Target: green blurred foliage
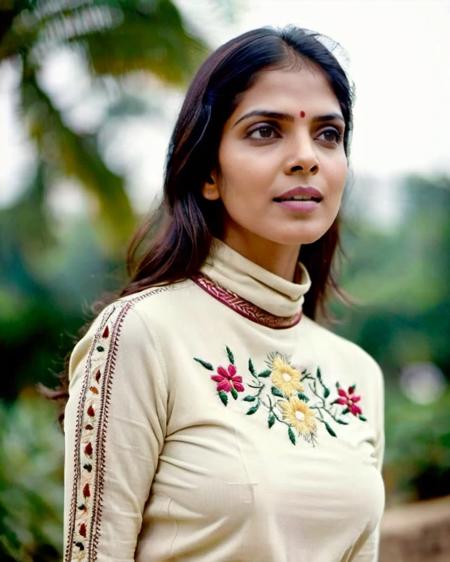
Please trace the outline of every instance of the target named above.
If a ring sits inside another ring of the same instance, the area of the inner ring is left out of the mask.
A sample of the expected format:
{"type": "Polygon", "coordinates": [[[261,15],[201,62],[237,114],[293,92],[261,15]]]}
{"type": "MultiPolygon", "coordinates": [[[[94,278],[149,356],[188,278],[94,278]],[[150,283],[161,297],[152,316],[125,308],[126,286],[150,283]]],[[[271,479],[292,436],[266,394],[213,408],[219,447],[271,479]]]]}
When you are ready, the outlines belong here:
{"type": "Polygon", "coordinates": [[[349,218],[344,232],[344,246],[348,258],[345,262],[342,284],[359,305],[345,309],[342,305],[334,304],[333,311],[342,322],[335,327],[336,331],[358,343],[379,362],[384,372],[386,384],[386,450],[385,473],[388,503],[433,497],[450,494],[450,424],[449,391],[430,405],[415,404],[403,395],[399,383],[400,374],[406,366],[417,363],[430,363],[438,367],[445,377],[448,385],[450,381],[450,220],[450,178],[443,176],[432,177],[406,176],[400,186],[404,210],[402,222],[392,231],[382,231],[361,221],[349,218]]]}
{"type": "Polygon", "coordinates": [[[13,561],[22,562],[55,562],[62,559],[62,544],[61,517],[63,506],[63,437],[56,420],[56,413],[53,405],[29,392],[22,395],[20,400],[8,405],[0,401],[0,449],[2,453],[2,461],[0,465],[0,559],[5,562],[13,561]]]}
{"type": "MultiPolygon", "coordinates": [[[[20,114],[27,131],[37,150],[36,177],[30,181],[30,190],[37,189],[43,198],[50,191],[58,178],[75,178],[98,206],[96,218],[97,228],[107,242],[105,250],[113,252],[124,245],[132,232],[135,222],[134,214],[125,190],[123,178],[111,171],[104,161],[99,149],[98,137],[101,129],[85,132],[76,129],[42,86],[41,74],[50,57],[60,50],[71,50],[79,56],[88,70],[92,85],[102,86],[107,79],[120,89],[122,79],[132,73],[142,72],[150,74],[166,84],[178,86],[184,84],[207,51],[207,47],[202,39],[190,33],[178,10],[171,0],[1,0],[0,5],[0,62],[12,65],[18,75],[17,95],[20,114]]],[[[42,231],[49,227],[45,219],[40,226],[42,231]]]]}
{"type": "Polygon", "coordinates": [[[450,494],[450,388],[440,398],[431,404],[423,405],[416,404],[407,399],[393,383],[387,384],[386,417],[385,423],[387,444],[384,467],[384,477],[388,505],[408,501],[426,499],[450,494]]]}

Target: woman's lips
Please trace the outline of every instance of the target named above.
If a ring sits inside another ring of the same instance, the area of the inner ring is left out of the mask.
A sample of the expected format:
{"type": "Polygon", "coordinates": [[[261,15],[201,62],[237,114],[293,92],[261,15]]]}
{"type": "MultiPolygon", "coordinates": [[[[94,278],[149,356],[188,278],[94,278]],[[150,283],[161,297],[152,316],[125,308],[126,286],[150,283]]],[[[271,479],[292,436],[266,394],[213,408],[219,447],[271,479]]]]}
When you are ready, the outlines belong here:
{"type": "Polygon", "coordinates": [[[295,211],[299,212],[308,213],[312,212],[317,209],[320,203],[319,201],[308,200],[308,201],[283,200],[282,200],[280,201],[276,201],[277,204],[285,208],[295,211]]]}
{"type": "Polygon", "coordinates": [[[294,211],[307,213],[312,212],[318,207],[323,198],[322,194],[315,188],[310,186],[306,187],[298,186],[283,193],[272,200],[283,207],[284,207],[294,211]]]}

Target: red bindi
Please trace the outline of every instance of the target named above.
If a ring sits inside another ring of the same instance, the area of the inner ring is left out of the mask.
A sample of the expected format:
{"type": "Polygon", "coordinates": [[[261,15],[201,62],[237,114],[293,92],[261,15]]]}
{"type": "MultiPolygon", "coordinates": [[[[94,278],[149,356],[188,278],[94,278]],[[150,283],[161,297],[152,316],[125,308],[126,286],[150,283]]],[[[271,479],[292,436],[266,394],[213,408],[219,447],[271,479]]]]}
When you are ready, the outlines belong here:
{"type": "Polygon", "coordinates": [[[305,117],[305,113],[302,109],[299,114],[301,118],[304,118],[305,117]]]}

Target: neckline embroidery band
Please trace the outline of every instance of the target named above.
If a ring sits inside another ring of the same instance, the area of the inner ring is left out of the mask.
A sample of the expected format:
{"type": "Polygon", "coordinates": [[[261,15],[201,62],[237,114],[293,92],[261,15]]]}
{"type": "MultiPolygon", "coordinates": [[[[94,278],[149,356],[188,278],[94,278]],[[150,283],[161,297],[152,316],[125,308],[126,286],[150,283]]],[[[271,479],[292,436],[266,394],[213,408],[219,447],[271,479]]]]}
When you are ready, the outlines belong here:
{"type": "Polygon", "coordinates": [[[302,315],[302,310],[291,316],[283,317],[277,316],[244,299],[234,292],[220,285],[203,273],[199,273],[191,277],[191,278],[198,286],[217,300],[242,316],[256,323],[275,329],[284,329],[292,327],[300,322],[302,315]]]}
{"type": "Polygon", "coordinates": [[[216,385],[217,394],[224,407],[228,405],[230,396],[242,406],[246,403],[249,408],[245,411],[245,415],[253,415],[259,410],[266,412],[268,430],[276,424],[286,425],[289,439],[294,446],[300,438],[315,447],[318,441],[318,426],[322,423],[330,436],[337,438],[336,425],[347,425],[355,418],[363,422],[367,422],[360,405],[361,396],[355,394],[356,384],[351,385],[346,391],[336,380],[336,397],[324,382],[320,368],[318,366],[314,375],[308,370],[295,367],[287,356],[277,352],[267,353],[264,370],[256,369],[253,359],[249,358],[247,368],[248,374],[245,382],[230,347],[226,347],[228,366],[215,366],[199,357],[192,358],[207,370],[214,373],[209,376],[216,385]]]}

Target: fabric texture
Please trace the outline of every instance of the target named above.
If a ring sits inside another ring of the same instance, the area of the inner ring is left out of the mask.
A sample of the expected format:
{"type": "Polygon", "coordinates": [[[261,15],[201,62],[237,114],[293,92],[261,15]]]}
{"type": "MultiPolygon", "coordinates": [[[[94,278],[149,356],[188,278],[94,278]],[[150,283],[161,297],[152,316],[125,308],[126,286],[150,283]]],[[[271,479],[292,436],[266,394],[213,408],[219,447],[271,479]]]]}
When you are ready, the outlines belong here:
{"type": "Polygon", "coordinates": [[[384,488],[381,473],[384,450],[384,384],[379,366],[365,351],[301,314],[304,296],[311,285],[307,271],[299,264],[298,282],[292,283],[261,268],[216,239],[212,252],[199,275],[191,280],[146,290],[108,305],[74,349],[70,363],[70,396],[65,413],[65,561],[137,562],[376,562],[378,558],[379,525],[384,507],[384,488]]]}

